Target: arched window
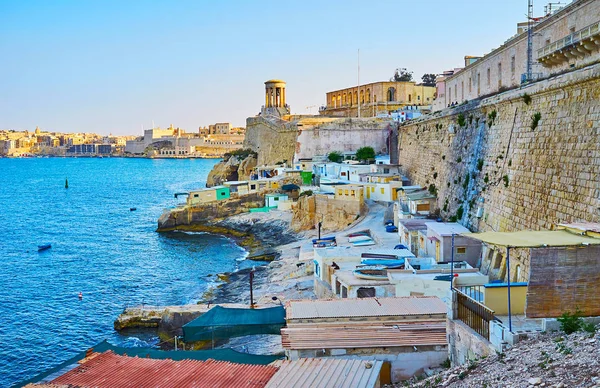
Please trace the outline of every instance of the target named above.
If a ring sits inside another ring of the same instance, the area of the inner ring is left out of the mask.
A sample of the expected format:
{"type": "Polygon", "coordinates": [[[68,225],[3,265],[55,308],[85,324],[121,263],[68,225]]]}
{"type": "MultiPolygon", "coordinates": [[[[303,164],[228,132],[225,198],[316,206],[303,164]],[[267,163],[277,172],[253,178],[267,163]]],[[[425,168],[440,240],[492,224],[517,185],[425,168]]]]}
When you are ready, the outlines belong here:
{"type": "Polygon", "coordinates": [[[358,94],[355,90],[354,94],[353,101],[354,104],[358,104],[358,94]]]}
{"type": "Polygon", "coordinates": [[[342,104],[345,105],[346,105],[346,96],[345,92],[342,96],[342,104]]]}
{"type": "Polygon", "coordinates": [[[394,87],[389,87],[387,93],[387,101],[389,102],[396,101],[396,91],[394,87]]]}
{"type": "Polygon", "coordinates": [[[336,106],[336,100],[335,96],[332,96],[331,101],[331,106],[335,108],[336,106]]]}
{"type": "Polygon", "coordinates": [[[337,107],[341,107],[342,106],[341,101],[341,94],[338,94],[337,99],[337,107]]]}
{"type": "Polygon", "coordinates": [[[371,96],[370,89],[367,89],[366,94],[367,94],[366,98],[367,96],[367,103],[370,103],[371,101],[371,96]]]}
{"type": "Polygon", "coordinates": [[[364,90],[361,90],[360,93],[360,103],[363,104],[364,104],[364,90]]]}

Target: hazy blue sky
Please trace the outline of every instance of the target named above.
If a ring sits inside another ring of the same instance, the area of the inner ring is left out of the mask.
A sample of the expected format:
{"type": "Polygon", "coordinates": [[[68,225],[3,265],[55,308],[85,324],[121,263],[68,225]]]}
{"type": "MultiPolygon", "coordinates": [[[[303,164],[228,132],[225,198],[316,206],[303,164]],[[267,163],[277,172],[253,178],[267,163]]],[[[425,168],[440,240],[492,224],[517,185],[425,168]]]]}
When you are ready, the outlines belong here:
{"type": "MultiPolygon", "coordinates": [[[[120,134],[141,134],[141,127],[150,128],[153,122],[163,127],[173,124],[191,131],[214,122],[230,121],[237,126],[245,126],[245,118],[256,114],[264,101],[264,81],[273,78],[287,80],[287,99],[294,113],[309,113],[308,107],[324,104],[326,91],[355,85],[357,80],[357,49],[360,48],[361,83],[389,79],[396,67],[407,67],[419,80],[423,73],[439,73],[445,69],[461,66],[463,56],[484,54],[497,47],[516,32],[516,23],[526,19],[527,0],[387,1],[324,0],[272,1],[195,0],[188,1],[0,0],[0,129],[34,129],[37,124],[43,129],[70,132],[78,131],[120,134]]],[[[537,2],[536,10],[539,15],[545,3],[537,2]]]]}

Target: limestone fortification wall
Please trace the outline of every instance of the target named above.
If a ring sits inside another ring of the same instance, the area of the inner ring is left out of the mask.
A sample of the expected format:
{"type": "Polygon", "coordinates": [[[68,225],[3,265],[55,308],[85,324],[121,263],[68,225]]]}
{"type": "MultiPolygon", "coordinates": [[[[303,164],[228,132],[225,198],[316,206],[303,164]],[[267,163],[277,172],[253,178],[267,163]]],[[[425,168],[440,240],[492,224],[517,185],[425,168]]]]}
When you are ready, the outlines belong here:
{"type": "Polygon", "coordinates": [[[246,132],[243,148],[248,148],[258,153],[257,165],[271,165],[286,160],[290,165],[293,161],[297,134],[296,126],[281,120],[275,122],[259,117],[251,117],[247,119],[246,132]]]}
{"type": "Polygon", "coordinates": [[[326,155],[333,151],[348,152],[353,152],[362,147],[367,145],[373,147],[377,153],[388,153],[388,137],[391,129],[389,120],[373,119],[365,119],[347,118],[317,125],[305,125],[299,126],[299,130],[296,142],[295,155],[296,158],[311,158],[316,155],[326,155]]]}
{"type": "Polygon", "coordinates": [[[455,217],[465,225],[475,231],[506,231],[550,229],[557,222],[598,221],[600,202],[600,63],[515,90],[428,116],[400,127],[399,140],[399,162],[414,183],[430,187],[438,192],[438,206],[445,218],[455,217]],[[475,216],[480,206],[481,217],[475,216]]]}
{"type": "Polygon", "coordinates": [[[297,231],[314,229],[316,224],[322,219],[322,230],[341,230],[346,228],[360,216],[365,213],[364,203],[356,201],[337,200],[326,195],[317,194],[310,196],[303,196],[299,198],[297,205],[293,210],[291,228],[297,231]]]}

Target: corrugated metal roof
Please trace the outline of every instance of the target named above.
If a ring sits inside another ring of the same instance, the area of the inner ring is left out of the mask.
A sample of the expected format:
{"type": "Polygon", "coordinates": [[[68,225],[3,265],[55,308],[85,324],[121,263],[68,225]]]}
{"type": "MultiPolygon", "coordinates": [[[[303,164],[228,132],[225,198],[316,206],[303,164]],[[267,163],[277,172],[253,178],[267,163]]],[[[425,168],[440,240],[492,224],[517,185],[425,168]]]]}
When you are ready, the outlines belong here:
{"type": "Polygon", "coordinates": [[[555,247],[595,245],[600,245],[600,239],[581,235],[574,234],[564,230],[558,230],[556,231],[531,231],[468,233],[462,234],[464,236],[478,240],[492,245],[517,248],[534,248],[550,246],[555,247]]]}
{"type": "Polygon", "coordinates": [[[297,324],[282,329],[282,344],[284,348],[296,350],[301,349],[337,349],[360,348],[400,347],[415,346],[442,346],[447,345],[446,328],[446,321],[439,321],[403,323],[397,322],[384,325],[382,324],[377,325],[372,322],[360,324],[349,322],[345,326],[341,324],[333,325],[323,325],[297,324]]]}
{"type": "Polygon", "coordinates": [[[416,315],[447,314],[447,306],[437,297],[425,296],[427,297],[403,297],[381,298],[342,299],[320,300],[294,300],[286,302],[286,319],[334,318],[351,317],[403,316],[416,315]]]}
{"type": "Polygon", "coordinates": [[[85,387],[108,387],[112,388],[141,387],[264,387],[277,370],[274,366],[238,364],[214,360],[200,361],[188,360],[178,361],[131,357],[117,355],[109,351],[100,354],[52,381],[51,383],[85,387]]]}
{"type": "Polygon", "coordinates": [[[278,361],[271,364],[280,368],[267,385],[266,388],[329,388],[333,387],[340,388],[370,388],[375,387],[378,381],[383,362],[375,360],[371,361],[352,359],[316,358],[303,358],[293,361],[278,361]]]}

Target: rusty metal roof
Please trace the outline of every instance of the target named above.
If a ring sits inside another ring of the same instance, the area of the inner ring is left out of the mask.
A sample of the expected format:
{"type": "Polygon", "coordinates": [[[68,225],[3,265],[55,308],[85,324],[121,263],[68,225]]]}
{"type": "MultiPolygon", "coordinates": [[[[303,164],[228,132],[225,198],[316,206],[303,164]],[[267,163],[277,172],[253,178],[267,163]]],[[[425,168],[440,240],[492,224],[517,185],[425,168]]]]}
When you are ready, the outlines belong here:
{"type": "Polygon", "coordinates": [[[341,388],[370,388],[375,387],[379,379],[383,361],[369,361],[353,359],[315,358],[304,358],[293,361],[277,361],[272,364],[280,368],[265,387],[270,388],[302,388],[306,387],[317,388],[328,388],[332,387],[341,388]]]}
{"type": "Polygon", "coordinates": [[[294,319],[329,318],[358,317],[401,316],[422,315],[443,314],[447,314],[447,306],[437,297],[394,297],[390,298],[372,298],[350,299],[312,300],[293,300],[286,303],[286,320],[294,319]]]}
{"type": "Polygon", "coordinates": [[[405,323],[395,322],[375,324],[371,322],[346,322],[345,326],[340,323],[336,325],[304,324],[296,324],[282,329],[282,344],[284,348],[296,350],[301,349],[331,349],[396,347],[421,346],[447,346],[446,327],[446,321],[439,321],[405,323]]]}
{"type": "Polygon", "coordinates": [[[52,381],[52,384],[61,384],[80,387],[108,387],[112,388],[139,387],[258,387],[264,387],[277,370],[274,366],[238,364],[227,362],[210,360],[204,361],[186,360],[178,361],[131,357],[117,355],[109,350],[92,358],[52,381]]]}

